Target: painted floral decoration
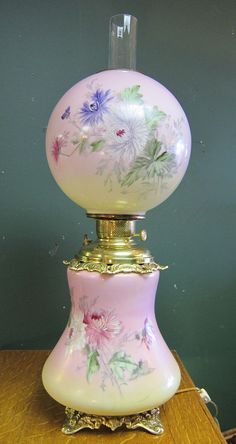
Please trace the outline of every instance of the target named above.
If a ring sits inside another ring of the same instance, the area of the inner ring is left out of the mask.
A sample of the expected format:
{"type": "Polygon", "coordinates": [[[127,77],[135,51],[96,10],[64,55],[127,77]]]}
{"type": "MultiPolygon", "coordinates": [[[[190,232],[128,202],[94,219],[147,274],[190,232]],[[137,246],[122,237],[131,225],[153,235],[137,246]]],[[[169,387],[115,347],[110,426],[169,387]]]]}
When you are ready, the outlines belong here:
{"type": "Polygon", "coordinates": [[[61,136],[55,138],[52,144],[52,154],[56,162],[57,162],[61,153],[62,148],[66,146],[66,143],[67,145],[65,138],[63,136],[59,137],[61,136]]]}
{"type": "Polygon", "coordinates": [[[82,106],[72,110],[69,104],[60,116],[62,120],[70,122],[73,131],[68,131],[52,141],[52,155],[56,163],[62,161],[63,157],[85,154],[92,156],[101,151],[103,155],[98,162],[96,174],[104,178],[104,186],[111,192],[114,183],[118,183],[123,193],[135,192],[135,184],[142,184],[144,192],[152,190],[158,191],[162,187],[166,187],[165,179],[173,177],[177,171],[176,155],[173,148],[182,136],[182,120],[177,122],[156,106],[150,106],[144,102],[140,85],[134,85],[118,92],[104,89],[93,80],[92,84],[87,85],[88,89],[87,99],[82,106]],[[166,140],[164,128],[168,128],[171,140],[166,140]]]}
{"type": "Polygon", "coordinates": [[[126,344],[132,341],[136,342],[137,346],[144,347],[150,352],[152,344],[155,340],[153,328],[151,321],[147,318],[144,321],[143,327],[140,331],[130,332],[125,331],[124,327],[114,311],[94,309],[94,306],[97,300],[88,307],[88,302],[85,296],[80,305],[80,310],[72,315],[69,319],[66,345],[68,354],[79,352],[85,356],[85,360],[84,365],[88,384],[91,378],[97,374],[100,379],[100,386],[104,391],[109,383],[115,386],[121,394],[122,385],[139,377],[148,374],[154,370],[148,366],[148,361],[133,358],[126,350],[126,344]]]}
{"type": "Polygon", "coordinates": [[[92,126],[97,125],[101,122],[103,122],[103,115],[109,111],[107,104],[112,98],[110,90],[104,91],[97,89],[91,96],[90,100],[84,103],[79,113],[82,124],[86,125],[90,125],[92,126]]]}

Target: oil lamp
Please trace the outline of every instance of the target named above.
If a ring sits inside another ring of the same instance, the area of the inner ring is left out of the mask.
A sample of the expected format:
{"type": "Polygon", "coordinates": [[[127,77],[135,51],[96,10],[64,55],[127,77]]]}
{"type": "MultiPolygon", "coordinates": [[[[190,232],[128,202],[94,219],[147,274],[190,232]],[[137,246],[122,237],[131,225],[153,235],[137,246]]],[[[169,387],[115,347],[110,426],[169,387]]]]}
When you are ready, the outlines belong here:
{"type": "Polygon", "coordinates": [[[161,335],[156,322],[154,310],[155,294],[161,270],[165,268],[155,262],[150,252],[134,243],[136,237],[146,240],[146,231],[135,232],[135,220],[144,219],[146,212],[168,198],[181,181],[189,162],[191,139],[189,126],[183,110],[174,96],[160,83],[135,70],[136,33],[137,19],[127,14],[120,14],[111,18],[110,27],[109,69],[92,75],[73,86],[60,100],[53,111],[49,121],[46,138],[47,158],[53,176],[67,196],[86,210],[87,216],[96,219],[97,239],[94,243],[85,235],[82,247],[72,260],[66,261],[68,280],[72,303],[69,321],[61,337],[45,363],[43,370],[43,383],[48,393],[57,401],[66,407],[66,422],[61,430],[68,435],[84,428],[98,428],[103,424],[114,430],[122,425],[132,429],[141,427],[155,434],[164,432],[159,415],[159,407],[174,395],[180,384],[180,372],[177,364],[161,335]]]}

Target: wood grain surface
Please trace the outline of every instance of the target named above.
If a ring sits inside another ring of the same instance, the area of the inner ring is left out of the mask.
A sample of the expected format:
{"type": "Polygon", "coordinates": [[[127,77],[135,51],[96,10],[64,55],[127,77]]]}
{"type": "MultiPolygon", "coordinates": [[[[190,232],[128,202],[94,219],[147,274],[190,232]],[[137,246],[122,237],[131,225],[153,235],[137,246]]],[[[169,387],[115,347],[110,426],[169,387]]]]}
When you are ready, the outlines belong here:
{"type": "MultiPolygon", "coordinates": [[[[48,444],[72,444],[77,442],[83,444],[116,444],[143,444],[147,443],[170,444],[213,444],[226,443],[210,413],[202,401],[197,391],[189,391],[177,394],[161,408],[161,419],[165,428],[165,433],[160,436],[154,436],[141,430],[133,431],[121,430],[114,432],[105,429],[101,431],[82,431],[74,435],[65,435],[61,433],[60,429],[64,421],[64,407],[55,402],[45,391],[41,382],[41,371],[45,360],[49,352],[42,350],[5,350],[0,352],[0,444],[48,444]]],[[[180,365],[182,377],[181,389],[194,387],[191,379],[176,353],[174,353],[180,365]]]]}

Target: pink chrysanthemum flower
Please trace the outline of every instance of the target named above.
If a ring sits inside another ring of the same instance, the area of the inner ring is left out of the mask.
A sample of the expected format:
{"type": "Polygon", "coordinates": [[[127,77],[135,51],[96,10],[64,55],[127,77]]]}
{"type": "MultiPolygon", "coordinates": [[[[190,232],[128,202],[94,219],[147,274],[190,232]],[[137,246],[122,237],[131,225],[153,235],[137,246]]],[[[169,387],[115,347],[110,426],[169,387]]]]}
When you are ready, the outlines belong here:
{"type": "Polygon", "coordinates": [[[85,328],[88,341],[91,346],[95,348],[99,348],[105,343],[110,340],[121,332],[122,327],[121,323],[112,312],[101,311],[99,312],[88,312],[84,314],[84,319],[83,321],[86,326],[85,328]]]}

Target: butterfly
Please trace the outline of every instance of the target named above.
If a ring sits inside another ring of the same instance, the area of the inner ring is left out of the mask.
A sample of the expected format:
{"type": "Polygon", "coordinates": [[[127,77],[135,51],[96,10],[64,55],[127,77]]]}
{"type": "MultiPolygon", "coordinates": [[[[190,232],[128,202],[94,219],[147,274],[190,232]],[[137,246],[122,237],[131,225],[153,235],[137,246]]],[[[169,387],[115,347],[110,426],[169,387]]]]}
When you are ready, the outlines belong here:
{"type": "Polygon", "coordinates": [[[62,113],[61,118],[62,120],[70,118],[69,117],[71,112],[70,110],[70,106],[68,106],[65,110],[63,114],[62,113]]]}

